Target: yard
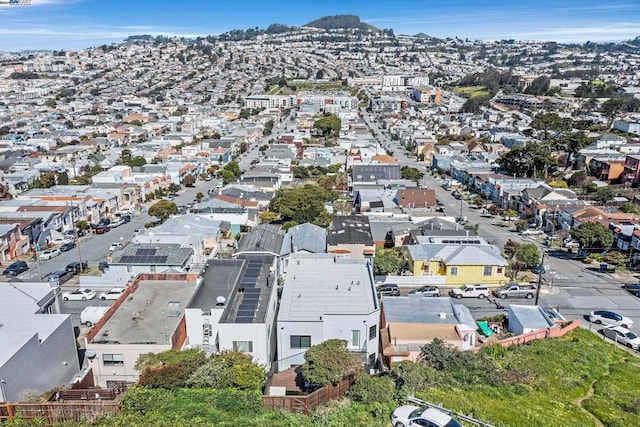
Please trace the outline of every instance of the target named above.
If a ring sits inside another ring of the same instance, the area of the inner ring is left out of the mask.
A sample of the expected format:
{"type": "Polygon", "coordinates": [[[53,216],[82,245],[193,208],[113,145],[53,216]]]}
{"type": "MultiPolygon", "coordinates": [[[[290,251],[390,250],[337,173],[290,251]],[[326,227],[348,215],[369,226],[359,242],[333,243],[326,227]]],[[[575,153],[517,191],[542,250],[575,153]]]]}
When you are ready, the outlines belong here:
{"type": "Polygon", "coordinates": [[[483,86],[467,86],[463,87],[457,87],[453,89],[453,92],[461,96],[468,98],[484,95],[490,95],[489,91],[483,86]]]}

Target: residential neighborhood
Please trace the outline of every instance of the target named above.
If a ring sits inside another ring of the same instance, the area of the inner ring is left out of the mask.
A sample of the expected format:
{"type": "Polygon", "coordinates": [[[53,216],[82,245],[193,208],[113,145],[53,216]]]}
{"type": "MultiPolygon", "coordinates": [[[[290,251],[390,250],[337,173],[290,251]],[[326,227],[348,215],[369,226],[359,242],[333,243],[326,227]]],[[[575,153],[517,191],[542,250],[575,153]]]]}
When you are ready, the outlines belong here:
{"type": "MultiPolygon", "coordinates": [[[[23,402],[32,395],[68,390],[123,390],[134,384],[153,384],[152,370],[165,365],[148,355],[175,351],[210,359],[240,352],[264,371],[263,404],[268,408],[295,410],[285,399],[320,388],[309,367],[323,345],[339,347],[365,375],[376,379],[397,374],[398,363],[423,363],[428,346],[476,355],[585,332],[637,359],[639,347],[632,340],[640,320],[640,110],[640,42],[612,44],[608,49],[545,42],[464,40],[402,35],[381,31],[304,26],[194,38],[141,36],[81,50],[0,53],[0,337],[0,402],[23,402]]],[[[328,383],[353,385],[352,372],[328,383]]]]}

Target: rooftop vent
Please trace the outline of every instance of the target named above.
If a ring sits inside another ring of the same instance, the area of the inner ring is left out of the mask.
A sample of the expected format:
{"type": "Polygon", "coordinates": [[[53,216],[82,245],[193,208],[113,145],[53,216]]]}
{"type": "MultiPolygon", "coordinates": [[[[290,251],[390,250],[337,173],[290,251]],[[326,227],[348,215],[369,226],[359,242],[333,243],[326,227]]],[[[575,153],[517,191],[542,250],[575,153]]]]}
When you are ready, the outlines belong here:
{"type": "Polygon", "coordinates": [[[444,312],[440,312],[439,314],[438,312],[438,317],[441,319],[445,319],[447,318],[447,314],[444,312]]]}

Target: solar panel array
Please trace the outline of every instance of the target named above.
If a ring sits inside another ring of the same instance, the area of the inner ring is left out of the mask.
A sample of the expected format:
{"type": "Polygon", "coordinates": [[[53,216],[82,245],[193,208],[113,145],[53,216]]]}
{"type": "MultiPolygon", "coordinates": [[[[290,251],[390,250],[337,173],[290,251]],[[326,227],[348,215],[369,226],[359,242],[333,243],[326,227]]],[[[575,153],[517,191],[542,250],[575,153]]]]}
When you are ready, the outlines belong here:
{"type": "Polygon", "coordinates": [[[240,282],[241,288],[243,292],[243,296],[235,318],[235,323],[253,323],[255,317],[255,313],[259,304],[261,289],[256,287],[262,267],[262,261],[254,260],[250,260],[247,265],[247,268],[240,282]]]}
{"type": "Polygon", "coordinates": [[[157,249],[153,248],[143,248],[141,249],[137,249],[135,256],[152,256],[156,254],[157,249]]]}
{"type": "Polygon", "coordinates": [[[156,256],[152,255],[148,256],[134,255],[125,255],[120,258],[120,262],[123,263],[148,264],[161,264],[166,262],[168,258],[168,255],[156,256]]]}

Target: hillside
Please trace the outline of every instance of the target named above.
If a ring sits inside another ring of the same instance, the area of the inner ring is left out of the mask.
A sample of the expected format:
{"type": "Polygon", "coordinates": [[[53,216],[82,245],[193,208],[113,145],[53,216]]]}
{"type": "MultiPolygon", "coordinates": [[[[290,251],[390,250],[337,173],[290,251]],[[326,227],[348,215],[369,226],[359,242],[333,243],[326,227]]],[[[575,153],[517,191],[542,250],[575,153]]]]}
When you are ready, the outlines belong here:
{"type": "Polygon", "coordinates": [[[359,17],[355,15],[335,15],[331,16],[325,16],[310,22],[304,25],[306,27],[310,27],[324,29],[356,29],[374,31],[380,31],[380,29],[361,21],[359,17]]]}

